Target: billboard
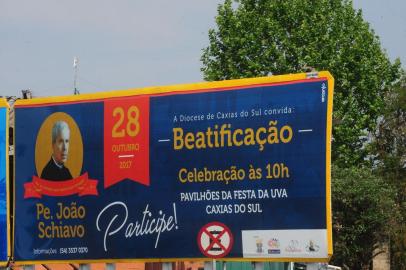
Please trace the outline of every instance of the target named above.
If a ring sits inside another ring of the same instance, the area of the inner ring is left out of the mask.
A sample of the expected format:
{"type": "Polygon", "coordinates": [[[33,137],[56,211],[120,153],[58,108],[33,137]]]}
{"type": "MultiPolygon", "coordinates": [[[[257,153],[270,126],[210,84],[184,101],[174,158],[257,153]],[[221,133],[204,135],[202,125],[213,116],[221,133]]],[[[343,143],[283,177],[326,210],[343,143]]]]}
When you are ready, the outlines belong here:
{"type": "Polygon", "coordinates": [[[8,109],[8,105],[5,99],[0,98],[0,266],[6,266],[10,252],[9,230],[8,197],[8,109]]]}
{"type": "Polygon", "coordinates": [[[332,253],[330,202],[330,147],[333,79],[328,72],[319,72],[316,77],[304,74],[138,89],[67,97],[20,100],[15,105],[15,230],[14,251],[15,261],[23,263],[49,261],[170,261],[194,259],[221,258],[225,260],[275,260],[326,261],[332,253]]]}

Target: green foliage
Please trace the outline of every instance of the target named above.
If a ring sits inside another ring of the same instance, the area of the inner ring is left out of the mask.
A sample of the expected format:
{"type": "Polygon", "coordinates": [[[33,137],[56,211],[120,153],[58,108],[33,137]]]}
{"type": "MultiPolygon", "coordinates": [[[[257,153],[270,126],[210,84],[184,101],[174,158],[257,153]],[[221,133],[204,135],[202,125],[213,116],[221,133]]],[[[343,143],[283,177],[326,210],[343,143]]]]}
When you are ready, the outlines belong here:
{"type": "MultiPolygon", "coordinates": [[[[397,83],[385,97],[385,105],[381,118],[379,119],[378,126],[374,134],[374,138],[372,146],[369,151],[375,154],[374,158],[374,162],[377,163],[379,170],[386,175],[391,182],[397,186],[403,184],[402,190],[406,190],[406,75],[404,72],[401,80],[397,83]]],[[[406,197],[402,197],[403,201],[405,201],[406,197]]]]}
{"type": "Polygon", "coordinates": [[[364,168],[354,168],[344,169],[333,166],[332,174],[333,178],[332,190],[333,218],[333,227],[334,255],[332,259],[333,264],[340,265],[345,265],[352,269],[368,269],[373,257],[376,253],[377,243],[383,243],[387,242],[392,232],[392,221],[397,215],[394,199],[395,193],[389,184],[369,170],[364,168]]]}
{"type": "Polygon", "coordinates": [[[377,172],[396,189],[396,197],[395,199],[396,207],[401,214],[394,222],[395,233],[391,237],[391,262],[393,269],[406,269],[406,74],[403,74],[402,78],[385,97],[386,105],[383,114],[378,123],[378,127],[375,133],[371,149],[377,169],[377,172]]]}
{"type": "Polygon", "coordinates": [[[216,20],[217,28],[209,31],[209,46],[203,50],[202,61],[205,80],[219,80],[302,72],[314,68],[318,70],[329,70],[335,78],[335,86],[333,128],[333,160],[344,167],[363,163],[367,154],[365,147],[369,132],[375,129],[377,119],[384,104],[384,94],[397,78],[400,66],[399,62],[392,64],[382,49],[378,38],[363,19],[361,12],[355,11],[350,0],[238,0],[234,3],[230,0],[225,0],[224,5],[219,5],[216,20]]]}

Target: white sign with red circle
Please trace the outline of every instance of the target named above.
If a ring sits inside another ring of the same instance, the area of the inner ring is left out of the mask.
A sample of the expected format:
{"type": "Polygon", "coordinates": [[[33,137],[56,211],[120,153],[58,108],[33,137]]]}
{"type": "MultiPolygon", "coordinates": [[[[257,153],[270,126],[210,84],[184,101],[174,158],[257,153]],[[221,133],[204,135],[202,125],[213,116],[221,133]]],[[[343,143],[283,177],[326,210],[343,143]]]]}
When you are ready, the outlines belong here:
{"type": "Polygon", "coordinates": [[[222,223],[218,222],[211,222],[202,227],[198,234],[197,240],[200,251],[207,257],[214,258],[220,258],[225,256],[231,251],[233,244],[233,236],[230,229],[222,223]]]}

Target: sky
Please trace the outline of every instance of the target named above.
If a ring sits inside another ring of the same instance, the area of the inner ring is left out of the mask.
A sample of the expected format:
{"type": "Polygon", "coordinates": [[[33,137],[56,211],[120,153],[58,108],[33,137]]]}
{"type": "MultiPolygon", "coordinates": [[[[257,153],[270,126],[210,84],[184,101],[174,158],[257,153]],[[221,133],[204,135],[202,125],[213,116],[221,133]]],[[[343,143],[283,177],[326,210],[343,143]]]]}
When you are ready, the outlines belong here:
{"type": "MultiPolygon", "coordinates": [[[[68,0],[0,0],[0,96],[21,96],[21,90],[30,88],[34,96],[73,95],[74,77],[73,59],[78,56],[79,62],[77,69],[77,88],[82,93],[89,93],[113,90],[198,82],[203,81],[200,58],[203,48],[208,45],[208,30],[215,27],[215,17],[217,13],[217,6],[224,0],[154,0],[146,1],[124,0],[68,0]]],[[[402,14],[406,9],[406,0],[354,0],[354,7],[362,9],[365,18],[381,39],[382,44],[391,59],[400,57],[404,68],[406,61],[406,17],[402,14]]]]}

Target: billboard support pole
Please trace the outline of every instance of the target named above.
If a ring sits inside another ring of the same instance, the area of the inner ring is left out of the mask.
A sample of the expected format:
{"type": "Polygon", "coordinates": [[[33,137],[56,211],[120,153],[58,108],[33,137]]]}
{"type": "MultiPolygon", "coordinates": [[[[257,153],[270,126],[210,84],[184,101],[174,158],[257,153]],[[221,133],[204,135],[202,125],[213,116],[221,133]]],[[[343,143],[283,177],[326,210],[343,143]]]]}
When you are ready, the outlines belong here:
{"type": "Polygon", "coordinates": [[[204,270],[212,270],[213,265],[212,264],[210,261],[205,261],[204,264],[204,270]]]}
{"type": "Polygon", "coordinates": [[[79,270],[90,270],[91,268],[90,269],[90,264],[79,264],[79,270]]]}
{"type": "Polygon", "coordinates": [[[172,270],[172,263],[170,262],[166,262],[162,263],[162,270],[172,270]]]}
{"type": "Polygon", "coordinates": [[[204,270],[216,270],[216,263],[214,259],[211,261],[205,261],[204,264],[204,270]]]}
{"type": "Polygon", "coordinates": [[[264,270],[264,263],[262,262],[252,262],[254,270],[264,270]]]}
{"type": "Polygon", "coordinates": [[[106,270],[115,270],[116,268],[116,264],[114,263],[106,263],[106,270]]]}

